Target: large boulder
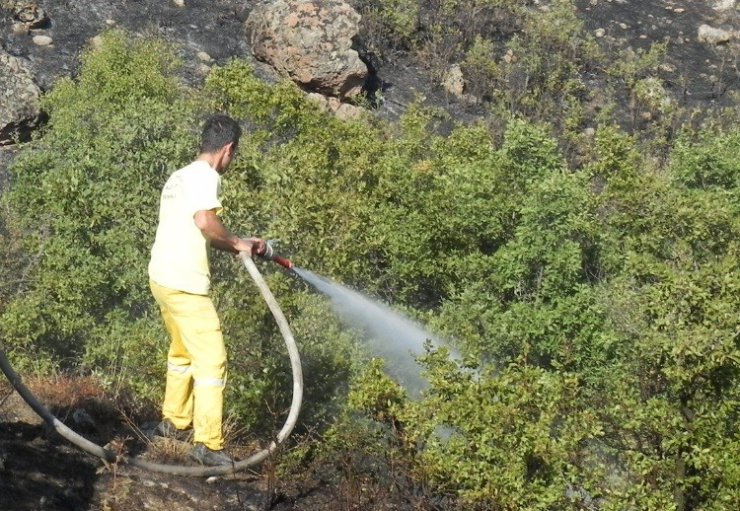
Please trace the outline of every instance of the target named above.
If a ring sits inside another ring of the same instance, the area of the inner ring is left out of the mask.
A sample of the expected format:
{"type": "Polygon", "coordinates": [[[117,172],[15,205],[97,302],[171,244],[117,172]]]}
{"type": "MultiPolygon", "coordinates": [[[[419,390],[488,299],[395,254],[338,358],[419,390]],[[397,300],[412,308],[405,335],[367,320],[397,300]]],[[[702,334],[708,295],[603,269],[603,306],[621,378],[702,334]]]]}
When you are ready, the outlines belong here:
{"type": "Polygon", "coordinates": [[[725,12],[734,11],[736,8],[736,0],[714,0],[714,7],[713,5],[714,10],[721,12],[725,12]]]}
{"type": "Polygon", "coordinates": [[[14,20],[21,23],[27,28],[40,28],[48,25],[49,19],[43,8],[33,1],[23,0],[0,0],[0,8],[9,12],[14,20]]]}
{"type": "Polygon", "coordinates": [[[20,60],[0,50],[0,146],[13,142],[16,136],[23,136],[25,132],[35,126],[40,116],[40,101],[41,91],[32,78],[31,74],[20,60]]]}
{"type": "Polygon", "coordinates": [[[703,23],[698,30],[698,40],[701,42],[714,45],[726,44],[736,38],[736,34],[732,31],[713,27],[703,23]]]}
{"type": "Polygon", "coordinates": [[[361,61],[357,52],[352,49],[352,39],[357,35],[360,16],[347,2],[339,0],[274,0],[261,3],[252,10],[246,22],[252,50],[257,58],[268,63],[284,76],[288,77],[305,89],[343,98],[352,97],[360,93],[368,74],[367,66],[361,61]]]}

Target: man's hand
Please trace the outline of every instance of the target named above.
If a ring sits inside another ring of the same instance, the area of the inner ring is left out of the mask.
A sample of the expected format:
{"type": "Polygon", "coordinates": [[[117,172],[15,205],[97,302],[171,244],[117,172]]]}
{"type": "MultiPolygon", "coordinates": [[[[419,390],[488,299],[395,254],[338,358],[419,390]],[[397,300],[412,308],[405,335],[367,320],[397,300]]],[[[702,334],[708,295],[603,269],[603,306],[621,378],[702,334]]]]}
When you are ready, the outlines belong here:
{"type": "Polygon", "coordinates": [[[257,255],[264,255],[266,248],[266,243],[263,239],[255,237],[251,237],[246,240],[252,243],[252,252],[257,255]]]}
{"type": "Polygon", "coordinates": [[[237,253],[246,253],[250,257],[256,252],[255,248],[255,244],[250,240],[246,239],[238,239],[235,246],[237,253]]]}

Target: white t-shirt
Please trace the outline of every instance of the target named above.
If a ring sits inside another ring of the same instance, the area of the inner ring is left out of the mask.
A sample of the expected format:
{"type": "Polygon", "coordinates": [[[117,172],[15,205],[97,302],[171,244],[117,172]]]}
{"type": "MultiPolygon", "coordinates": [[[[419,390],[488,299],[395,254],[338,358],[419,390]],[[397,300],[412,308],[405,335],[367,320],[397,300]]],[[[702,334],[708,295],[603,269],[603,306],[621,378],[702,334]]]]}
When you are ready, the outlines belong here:
{"type": "Polygon", "coordinates": [[[164,287],[194,294],[207,295],[210,285],[209,242],[196,225],[194,219],[195,212],[202,210],[215,210],[218,214],[223,209],[219,199],[221,182],[219,173],[204,161],[196,161],[173,173],[163,187],[160,202],[159,222],[149,264],[149,278],[164,287]]]}

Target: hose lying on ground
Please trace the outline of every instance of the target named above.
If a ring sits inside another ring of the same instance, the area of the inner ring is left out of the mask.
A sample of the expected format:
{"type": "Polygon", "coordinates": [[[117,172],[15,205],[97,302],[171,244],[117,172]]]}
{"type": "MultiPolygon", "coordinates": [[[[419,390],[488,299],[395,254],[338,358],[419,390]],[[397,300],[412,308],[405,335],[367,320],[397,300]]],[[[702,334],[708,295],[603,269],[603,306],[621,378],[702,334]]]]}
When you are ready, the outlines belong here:
{"type": "Polygon", "coordinates": [[[0,368],[15,389],[32,409],[44,420],[46,424],[53,428],[63,437],[86,452],[112,463],[119,461],[132,466],[156,472],[184,476],[203,477],[232,474],[244,470],[261,462],[273,453],[289,435],[296,423],[301,408],[303,389],[303,380],[301,362],[296,344],[287,322],[278,304],[255,264],[250,257],[242,252],[241,258],[271,311],[283,337],[290,357],[293,380],[293,394],[289,414],[282,428],[273,442],[267,447],[245,459],[226,466],[200,467],[155,463],[128,456],[119,456],[115,453],[88,440],[66,426],[42,405],[22,382],[20,377],[14,370],[1,348],[0,351],[0,368]]]}

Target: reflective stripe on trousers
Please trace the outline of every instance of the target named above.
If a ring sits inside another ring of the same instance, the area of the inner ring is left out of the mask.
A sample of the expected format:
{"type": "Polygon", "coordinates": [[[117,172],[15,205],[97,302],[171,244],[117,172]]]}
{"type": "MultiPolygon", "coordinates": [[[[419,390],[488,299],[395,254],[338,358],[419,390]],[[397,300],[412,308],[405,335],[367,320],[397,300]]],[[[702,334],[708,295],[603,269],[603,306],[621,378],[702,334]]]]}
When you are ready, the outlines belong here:
{"type": "Polygon", "coordinates": [[[168,371],[171,371],[177,374],[183,375],[191,372],[191,368],[190,364],[183,366],[176,365],[168,361],[167,366],[168,371]]]}
{"type": "Polygon", "coordinates": [[[226,354],[219,320],[210,297],[186,293],[162,287],[154,282],[149,282],[152,292],[160,308],[164,322],[171,340],[168,356],[167,384],[163,406],[163,417],[170,419],[177,428],[184,429],[192,424],[194,432],[194,441],[203,443],[211,449],[218,450],[223,448],[222,423],[224,386],[226,378],[226,354]]]}
{"type": "Polygon", "coordinates": [[[194,387],[225,387],[225,379],[209,378],[204,378],[202,379],[194,379],[194,387]]]}

